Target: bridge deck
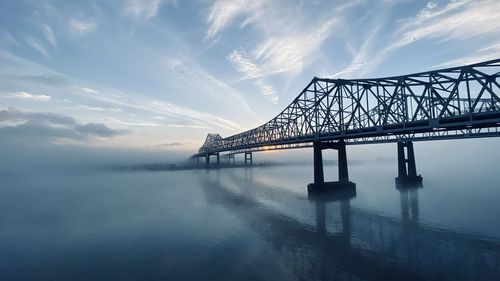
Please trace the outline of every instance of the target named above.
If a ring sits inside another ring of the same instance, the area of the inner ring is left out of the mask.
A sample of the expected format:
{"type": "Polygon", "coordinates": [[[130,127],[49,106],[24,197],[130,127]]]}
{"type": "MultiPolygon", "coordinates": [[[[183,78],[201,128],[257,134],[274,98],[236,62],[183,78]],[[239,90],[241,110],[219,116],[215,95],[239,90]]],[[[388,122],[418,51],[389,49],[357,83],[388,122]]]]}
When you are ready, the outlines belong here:
{"type": "Polygon", "coordinates": [[[314,78],[294,101],[279,114],[268,122],[256,128],[225,138],[217,134],[209,134],[200,150],[194,157],[221,152],[237,153],[241,152],[308,147],[316,140],[333,141],[343,139],[348,144],[358,144],[392,142],[407,140],[423,141],[428,140],[491,137],[500,136],[500,85],[497,80],[500,75],[500,59],[470,65],[400,76],[372,79],[355,79],[351,80],[314,78]]]}

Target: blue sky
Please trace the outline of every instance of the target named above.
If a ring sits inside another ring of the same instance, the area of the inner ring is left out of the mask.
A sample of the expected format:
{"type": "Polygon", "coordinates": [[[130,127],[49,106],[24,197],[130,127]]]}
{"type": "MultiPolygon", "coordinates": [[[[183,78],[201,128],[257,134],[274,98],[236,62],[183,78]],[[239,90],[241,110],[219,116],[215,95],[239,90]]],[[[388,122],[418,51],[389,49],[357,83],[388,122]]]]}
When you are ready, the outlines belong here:
{"type": "Polygon", "coordinates": [[[469,0],[441,1],[406,0],[300,1],[242,0],[222,1],[192,0],[113,0],[95,1],[7,0],[0,2],[0,130],[2,134],[23,139],[42,138],[54,143],[111,147],[177,150],[195,150],[201,145],[207,133],[219,133],[225,137],[259,125],[278,113],[293,100],[314,76],[347,78],[368,77],[402,74],[481,61],[500,57],[500,1],[473,1],[469,0]]]}

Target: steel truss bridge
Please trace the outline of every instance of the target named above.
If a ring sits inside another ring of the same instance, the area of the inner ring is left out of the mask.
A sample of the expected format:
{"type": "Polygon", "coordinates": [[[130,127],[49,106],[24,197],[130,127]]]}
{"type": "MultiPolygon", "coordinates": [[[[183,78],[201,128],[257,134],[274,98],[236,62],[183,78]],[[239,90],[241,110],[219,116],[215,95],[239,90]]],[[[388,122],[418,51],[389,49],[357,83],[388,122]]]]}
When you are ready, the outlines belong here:
{"type": "MultiPolygon", "coordinates": [[[[500,136],[500,85],[498,79],[500,75],[500,59],[470,65],[392,77],[369,79],[331,79],[315,77],[283,111],[266,123],[256,128],[231,136],[223,138],[218,134],[209,134],[199,151],[192,158],[205,157],[208,166],[211,155],[216,155],[219,163],[219,153],[225,152],[229,157],[237,153],[245,153],[245,162],[249,153],[256,151],[316,147],[320,150],[330,148],[337,149],[345,145],[395,142],[406,143],[403,147],[413,150],[411,141],[477,138],[500,136]],[[337,144],[328,148],[328,143],[337,144]]],[[[400,155],[400,162],[412,162],[411,155],[406,156],[400,155]]],[[[315,175],[315,180],[321,181],[321,177],[315,175]]]]}

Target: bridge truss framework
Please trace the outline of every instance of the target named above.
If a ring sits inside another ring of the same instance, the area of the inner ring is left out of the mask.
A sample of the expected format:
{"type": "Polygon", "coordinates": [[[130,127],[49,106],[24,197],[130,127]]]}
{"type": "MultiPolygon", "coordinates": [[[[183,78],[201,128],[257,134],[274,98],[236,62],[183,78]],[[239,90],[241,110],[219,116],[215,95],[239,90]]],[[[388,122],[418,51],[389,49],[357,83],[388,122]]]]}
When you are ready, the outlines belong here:
{"type": "Polygon", "coordinates": [[[332,79],[315,77],[283,111],[266,123],[256,128],[224,138],[217,134],[209,134],[203,145],[193,157],[205,157],[223,152],[231,154],[259,151],[310,147],[327,142],[337,143],[341,142],[347,145],[377,143],[493,137],[500,136],[500,85],[498,79],[500,75],[500,59],[470,65],[392,77],[369,79],[332,79]]]}

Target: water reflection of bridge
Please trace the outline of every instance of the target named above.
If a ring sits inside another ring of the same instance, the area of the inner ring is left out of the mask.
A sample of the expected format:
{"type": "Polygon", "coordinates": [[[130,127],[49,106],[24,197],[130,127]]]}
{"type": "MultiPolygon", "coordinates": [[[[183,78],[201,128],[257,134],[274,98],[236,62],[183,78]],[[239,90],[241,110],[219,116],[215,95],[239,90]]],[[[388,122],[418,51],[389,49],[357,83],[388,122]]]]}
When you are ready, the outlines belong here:
{"type": "Polygon", "coordinates": [[[205,196],[209,203],[220,204],[239,216],[251,228],[273,244],[275,252],[299,279],[304,280],[415,280],[500,280],[500,243],[462,232],[449,230],[421,224],[418,220],[418,188],[400,188],[402,217],[394,218],[362,209],[351,207],[349,196],[334,202],[326,202],[322,200],[310,200],[305,197],[282,188],[270,186],[254,180],[248,171],[243,178],[235,174],[226,174],[214,169],[210,174],[210,182],[203,178],[205,196]]]}

